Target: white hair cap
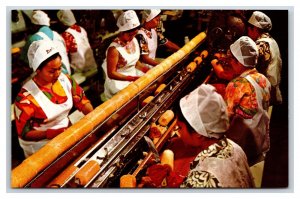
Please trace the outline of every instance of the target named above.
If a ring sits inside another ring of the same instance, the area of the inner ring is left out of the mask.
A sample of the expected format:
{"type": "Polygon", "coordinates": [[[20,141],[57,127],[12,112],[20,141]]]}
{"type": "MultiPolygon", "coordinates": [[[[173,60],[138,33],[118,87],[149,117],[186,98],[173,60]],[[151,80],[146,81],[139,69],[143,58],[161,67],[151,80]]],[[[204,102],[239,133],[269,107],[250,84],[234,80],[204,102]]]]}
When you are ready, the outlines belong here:
{"type": "Polygon", "coordinates": [[[180,108],[183,115],[192,128],[198,133],[204,136],[218,138],[222,137],[229,127],[229,119],[227,113],[226,105],[221,95],[217,93],[215,89],[212,85],[203,84],[180,100],[180,108]]]}
{"type": "Polygon", "coordinates": [[[259,11],[254,11],[249,20],[247,21],[254,26],[264,30],[270,31],[272,28],[272,23],[270,18],[265,14],[259,11]]]}
{"type": "Polygon", "coordinates": [[[35,71],[37,70],[40,65],[40,64],[53,55],[57,53],[58,53],[58,51],[54,44],[51,40],[37,40],[39,41],[34,41],[29,47],[27,55],[28,57],[29,62],[29,66],[35,71]]]}
{"type": "Polygon", "coordinates": [[[32,12],[31,21],[33,24],[40,25],[50,26],[50,19],[46,13],[40,10],[37,10],[32,12]]]}
{"type": "Polygon", "coordinates": [[[143,21],[148,22],[150,21],[160,14],[161,10],[159,9],[149,9],[151,10],[146,10],[142,11],[142,13],[143,21]]]}
{"type": "Polygon", "coordinates": [[[76,23],[76,20],[72,11],[70,10],[60,10],[57,12],[57,16],[60,22],[61,22],[65,25],[67,26],[71,26],[76,23]]]}
{"type": "Polygon", "coordinates": [[[248,67],[255,67],[258,57],[258,49],[255,42],[249,37],[247,36],[242,36],[232,44],[231,43],[230,48],[231,52],[234,56],[243,66],[248,67]]]}
{"type": "Polygon", "coordinates": [[[117,24],[115,24],[119,27],[119,31],[127,31],[135,28],[139,26],[140,24],[140,22],[136,13],[134,10],[129,10],[124,12],[118,17],[117,24]]]}

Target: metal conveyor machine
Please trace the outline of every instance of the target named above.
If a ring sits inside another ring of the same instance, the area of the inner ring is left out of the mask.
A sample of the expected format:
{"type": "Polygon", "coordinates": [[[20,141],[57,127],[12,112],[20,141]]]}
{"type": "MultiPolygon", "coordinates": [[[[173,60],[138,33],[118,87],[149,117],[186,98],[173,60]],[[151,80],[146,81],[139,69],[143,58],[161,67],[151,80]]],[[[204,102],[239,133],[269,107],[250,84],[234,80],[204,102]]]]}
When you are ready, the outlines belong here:
{"type": "MultiPolygon", "coordinates": [[[[143,136],[148,136],[152,124],[157,123],[162,114],[169,110],[175,111],[179,99],[207,79],[211,74],[210,67],[204,67],[209,64],[205,60],[208,54],[206,50],[200,50],[207,35],[203,31],[179,50],[167,58],[160,64],[148,71],[145,75],[134,82],[98,107],[92,112],[70,127],[64,132],[56,137],[37,152],[23,161],[19,166],[12,170],[11,177],[11,188],[21,187],[30,188],[36,187],[77,188],[92,188],[119,187],[120,176],[132,172],[138,179],[144,174],[147,162],[151,160],[153,154],[143,136]]],[[[162,150],[169,137],[173,136],[172,131],[176,126],[176,117],[165,127],[165,133],[158,139],[153,141],[157,150],[162,150]]]]}

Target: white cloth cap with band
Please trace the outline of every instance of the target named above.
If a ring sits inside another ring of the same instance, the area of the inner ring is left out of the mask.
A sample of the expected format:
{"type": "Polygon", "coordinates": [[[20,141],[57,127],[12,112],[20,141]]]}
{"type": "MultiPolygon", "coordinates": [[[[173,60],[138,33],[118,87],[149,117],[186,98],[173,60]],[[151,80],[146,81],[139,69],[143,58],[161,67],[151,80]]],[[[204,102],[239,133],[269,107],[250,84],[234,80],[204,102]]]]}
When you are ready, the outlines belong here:
{"type": "Polygon", "coordinates": [[[59,53],[55,46],[53,42],[49,40],[37,40],[39,41],[34,41],[29,47],[27,55],[28,57],[29,63],[29,65],[35,72],[40,65],[40,64],[53,55],[57,53],[59,53]]]}
{"type": "Polygon", "coordinates": [[[232,44],[231,43],[230,48],[231,52],[234,56],[243,66],[248,67],[255,67],[256,63],[257,65],[258,53],[258,49],[255,43],[250,37],[246,36],[242,36],[232,44]]]}
{"type": "Polygon", "coordinates": [[[46,13],[40,10],[36,10],[32,12],[31,21],[33,24],[40,25],[50,26],[50,19],[46,13]]]}
{"type": "Polygon", "coordinates": [[[229,119],[227,113],[226,105],[221,95],[217,93],[215,89],[212,85],[203,84],[180,100],[180,108],[182,113],[184,117],[190,125],[195,131],[201,135],[208,137],[221,138],[226,131],[229,127],[229,119]]]}
{"type": "Polygon", "coordinates": [[[143,21],[148,22],[150,21],[160,14],[161,10],[159,9],[151,9],[149,10],[144,10],[142,13],[143,21]]]}
{"type": "Polygon", "coordinates": [[[254,11],[250,18],[249,17],[248,23],[252,24],[252,25],[261,29],[264,30],[270,31],[272,28],[272,23],[270,18],[265,14],[259,11],[254,11]]]}
{"type": "Polygon", "coordinates": [[[119,31],[127,31],[135,28],[139,26],[140,24],[140,22],[137,15],[135,11],[131,10],[127,10],[129,11],[126,11],[120,15],[117,21],[117,25],[119,29],[119,31]]]}
{"type": "Polygon", "coordinates": [[[75,24],[76,22],[76,20],[72,11],[70,10],[60,10],[57,12],[57,16],[60,22],[67,26],[71,26],[75,24]]]}

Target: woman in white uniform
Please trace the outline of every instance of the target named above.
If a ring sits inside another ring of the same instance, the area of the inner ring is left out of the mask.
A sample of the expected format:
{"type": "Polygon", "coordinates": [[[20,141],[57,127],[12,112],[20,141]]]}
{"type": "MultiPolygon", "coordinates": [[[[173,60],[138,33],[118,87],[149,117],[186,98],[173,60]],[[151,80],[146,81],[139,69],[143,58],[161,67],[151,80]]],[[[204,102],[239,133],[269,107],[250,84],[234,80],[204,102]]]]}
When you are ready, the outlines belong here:
{"type": "Polygon", "coordinates": [[[163,32],[158,30],[159,24],[161,23],[160,16],[161,10],[159,9],[152,9],[150,10],[144,10],[141,12],[142,16],[142,21],[143,25],[142,26],[139,30],[136,36],[137,39],[139,43],[141,52],[140,61],[150,68],[160,63],[160,61],[156,59],[156,53],[158,46],[164,46],[166,47],[173,52],[175,52],[180,49],[179,46],[174,43],[166,38],[162,33],[163,32]]]}
{"type": "Polygon", "coordinates": [[[227,61],[231,66],[236,77],[229,82],[225,90],[225,94],[224,98],[227,105],[227,109],[231,122],[231,126],[228,132],[227,136],[239,144],[243,149],[247,155],[250,166],[260,161],[268,151],[270,147],[269,127],[270,119],[267,112],[268,108],[269,108],[271,84],[265,76],[257,71],[255,67],[257,63],[258,51],[256,44],[249,36],[242,36],[231,45],[228,54],[227,61]]]}
{"type": "MultiPolygon", "coordinates": [[[[180,109],[178,122],[180,137],[183,141],[184,145],[180,150],[184,150],[188,147],[195,147],[193,148],[201,151],[190,164],[190,169],[184,181],[181,185],[181,188],[246,188],[254,186],[253,179],[249,166],[247,162],[247,158],[244,152],[240,146],[226,137],[226,132],[229,127],[229,120],[226,109],[226,105],[221,95],[218,94],[213,86],[203,84],[180,100],[180,109]]],[[[175,163],[177,161],[175,157],[175,163]]]]}
{"type": "Polygon", "coordinates": [[[66,30],[62,34],[63,39],[65,40],[66,46],[67,51],[70,58],[71,67],[77,72],[86,72],[92,70],[97,70],[97,64],[94,57],[93,50],[91,47],[86,30],[82,26],[77,25],[75,17],[71,10],[59,10],[57,13],[57,17],[61,23],[61,25],[66,30]]]}
{"type": "Polygon", "coordinates": [[[271,84],[271,104],[282,104],[282,97],[281,92],[279,87],[280,85],[281,79],[282,61],[279,47],[277,43],[273,37],[269,33],[272,28],[272,23],[270,18],[265,14],[259,11],[254,11],[248,21],[248,36],[256,42],[258,49],[259,54],[257,67],[256,67],[259,72],[263,74],[267,77],[271,84]]]}
{"type": "Polygon", "coordinates": [[[76,82],[69,76],[61,72],[62,68],[62,60],[60,55],[53,42],[49,40],[40,40],[32,43],[29,48],[28,55],[29,64],[35,73],[32,78],[25,83],[15,100],[15,119],[20,145],[23,149],[25,157],[30,156],[42,147],[51,139],[61,133],[70,126],[68,115],[70,110],[74,106],[84,114],[91,112],[93,108],[90,102],[86,97],[82,88],[78,86],[76,82]]]}
{"type": "Polygon", "coordinates": [[[119,28],[119,34],[115,40],[111,43],[106,52],[106,57],[102,65],[105,74],[104,95],[102,93],[101,97],[103,101],[111,98],[115,94],[127,86],[133,81],[134,81],[140,77],[137,74],[137,69],[138,69],[146,73],[149,69],[139,62],[140,55],[140,51],[138,43],[135,37],[137,33],[140,23],[135,11],[129,10],[120,15],[117,21],[117,25],[119,28]]]}

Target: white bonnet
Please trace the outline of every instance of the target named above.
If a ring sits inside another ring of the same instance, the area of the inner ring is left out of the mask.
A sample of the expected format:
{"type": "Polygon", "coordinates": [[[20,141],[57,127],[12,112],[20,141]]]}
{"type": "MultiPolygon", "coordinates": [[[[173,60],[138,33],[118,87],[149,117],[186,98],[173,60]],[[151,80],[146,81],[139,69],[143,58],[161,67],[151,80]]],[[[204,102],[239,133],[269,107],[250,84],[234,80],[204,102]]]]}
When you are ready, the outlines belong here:
{"type": "Polygon", "coordinates": [[[226,105],[221,95],[217,93],[215,89],[212,85],[203,84],[180,100],[180,108],[182,113],[184,117],[193,129],[198,133],[204,136],[218,138],[222,137],[229,127],[229,119],[227,113],[226,105]]]}
{"type": "Polygon", "coordinates": [[[251,24],[256,27],[261,28],[259,29],[270,31],[272,28],[272,23],[270,18],[265,14],[259,11],[254,11],[249,20],[247,21],[251,24]]]}
{"type": "Polygon", "coordinates": [[[53,55],[57,53],[58,53],[58,51],[55,46],[53,42],[50,40],[37,40],[39,41],[34,41],[29,47],[27,55],[28,57],[29,63],[29,65],[35,72],[40,65],[40,64],[53,55]]]}
{"type": "Polygon", "coordinates": [[[160,14],[161,10],[159,9],[151,9],[149,10],[144,10],[142,11],[142,15],[143,21],[148,22],[152,20],[154,18],[160,14]]]}
{"type": "Polygon", "coordinates": [[[230,48],[231,52],[234,56],[243,66],[248,67],[255,67],[258,57],[258,49],[256,44],[250,37],[246,36],[242,36],[232,44],[231,43],[230,48]]]}
{"type": "Polygon", "coordinates": [[[117,24],[115,24],[119,27],[119,31],[127,31],[135,28],[139,26],[140,24],[140,22],[136,13],[134,10],[129,10],[124,12],[118,17],[117,24]]]}
{"type": "Polygon", "coordinates": [[[32,12],[31,18],[31,22],[34,24],[39,25],[43,25],[50,26],[50,19],[46,13],[40,10],[36,10],[32,12]]]}
{"type": "Polygon", "coordinates": [[[65,25],[67,26],[71,26],[76,23],[76,20],[72,11],[70,10],[60,10],[57,12],[57,16],[60,22],[61,22],[65,25]]]}

